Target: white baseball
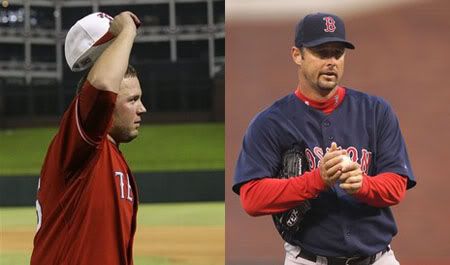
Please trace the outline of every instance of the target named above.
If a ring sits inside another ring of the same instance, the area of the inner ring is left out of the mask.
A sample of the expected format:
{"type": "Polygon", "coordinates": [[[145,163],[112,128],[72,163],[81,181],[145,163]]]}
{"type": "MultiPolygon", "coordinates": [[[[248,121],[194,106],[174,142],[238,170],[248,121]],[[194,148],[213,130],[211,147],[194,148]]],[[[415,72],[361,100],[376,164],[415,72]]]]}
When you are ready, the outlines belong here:
{"type": "Polygon", "coordinates": [[[346,155],[342,155],[342,159],[341,164],[342,162],[342,167],[345,169],[353,162],[350,157],[346,155]]]}

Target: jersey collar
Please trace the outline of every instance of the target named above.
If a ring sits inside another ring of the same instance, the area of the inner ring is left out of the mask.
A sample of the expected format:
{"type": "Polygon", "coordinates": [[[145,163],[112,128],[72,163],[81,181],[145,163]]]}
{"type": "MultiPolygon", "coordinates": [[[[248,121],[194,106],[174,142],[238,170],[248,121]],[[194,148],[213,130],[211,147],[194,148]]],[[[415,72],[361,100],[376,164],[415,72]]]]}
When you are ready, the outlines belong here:
{"type": "Polygon", "coordinates": [[[303,101],[306,105],[310,106],[315,109],[322,111],[325,114],[329,114],[333,112],[342,102],[345,96],[345,92],[346,92],[345,88],[338,86],[336,91],[334,95],[327,100],[325,101],[316,101],[308,98],[301,92],[299,88],[296,89],[295,94],[299,100],[303,101]]]}

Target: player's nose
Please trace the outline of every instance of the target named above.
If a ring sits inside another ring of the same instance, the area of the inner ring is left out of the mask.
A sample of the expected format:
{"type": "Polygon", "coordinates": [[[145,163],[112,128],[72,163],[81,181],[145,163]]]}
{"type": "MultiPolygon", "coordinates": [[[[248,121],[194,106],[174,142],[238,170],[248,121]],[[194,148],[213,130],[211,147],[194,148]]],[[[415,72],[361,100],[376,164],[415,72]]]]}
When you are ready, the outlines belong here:
{"type": "Polygon", "coordinates": [[[330,69],[335,69],[337,67],[338,63],[338,59],[337,59],[334,57],[329,57],[331,58],[327,58],[326,61],[326,66],[330,69]]]}
{"type": "Polygon", "coordinates": [[[137,110],[138,115],[139,114],[142,114],[147,112],[147,110],[143,103],[141,101],[140,104],[137,110]]]}

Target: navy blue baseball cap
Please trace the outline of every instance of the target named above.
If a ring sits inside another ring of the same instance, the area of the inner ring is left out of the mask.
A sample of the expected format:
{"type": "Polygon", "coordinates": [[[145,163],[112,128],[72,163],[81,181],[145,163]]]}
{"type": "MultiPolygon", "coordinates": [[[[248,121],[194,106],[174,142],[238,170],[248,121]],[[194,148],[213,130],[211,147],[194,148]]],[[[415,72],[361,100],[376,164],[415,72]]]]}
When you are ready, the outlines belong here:
{"type": "Polygon", "coordinates": [[[355,48],[353,44],[346,40],[345,27],[344,22],[337,16],[333,14],[325,13],[315,13],[307,15],[297,24],[295,38],[295,46],[300,48],[301,47],[312,47],[320,45],[325,43],[332,42],[340,42],[344,44],[346,48],[353,49],[355,48]]]}

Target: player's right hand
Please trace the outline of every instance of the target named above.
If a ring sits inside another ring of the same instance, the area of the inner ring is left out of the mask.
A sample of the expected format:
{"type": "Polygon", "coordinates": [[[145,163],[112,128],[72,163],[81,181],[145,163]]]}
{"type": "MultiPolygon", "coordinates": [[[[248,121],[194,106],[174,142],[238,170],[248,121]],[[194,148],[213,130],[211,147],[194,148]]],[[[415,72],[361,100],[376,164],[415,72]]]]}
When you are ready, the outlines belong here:
{"type": "Polygon", "coordinates": [[[339,149],[334,141],[320,162],[319,168],[322,179],[327,186],[333,186],[337,180],[338,180],[342,173],[342,155],[347,155],[347,151],[339,149]]]}
{"type": "Polygon", "coordinates": [[[114,18],[111,22],[109,30],[114,36],[118,36],[121,32],[127,30],[133,32],[135,35],[137,28],[141,23],[139,19],[136,15],[129,11],[125,11],[123,12],[122,12],[116,16],[114,18]]]}
{"type": "Polygon", "coordinates": [[[342,174],[339,178],[340,183],[341,182],[339,186],[345,191],[349,194],[353,194],[359,191],[361,188],[363,184],[363,173],[361,169],[359,164],[356,162],[351,162],[345,166],[342,170],[342,174]]]}

